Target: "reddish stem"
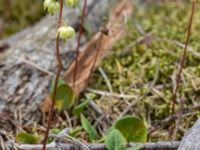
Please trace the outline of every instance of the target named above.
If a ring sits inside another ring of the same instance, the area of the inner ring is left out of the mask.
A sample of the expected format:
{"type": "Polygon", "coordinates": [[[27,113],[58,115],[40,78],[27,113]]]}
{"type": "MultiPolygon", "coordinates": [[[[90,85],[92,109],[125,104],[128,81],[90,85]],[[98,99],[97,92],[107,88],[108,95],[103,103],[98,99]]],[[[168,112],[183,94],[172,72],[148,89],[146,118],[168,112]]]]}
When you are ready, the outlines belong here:
{"type": "Polygon", "coordinates": [[[74,69],[73,82],[73,87],[75,90],[76,75],[77,77],[78,63],[79,52],[80,46],[80,42],[83,31],[83,25],[86,12],[86,10],[87,0],[84,0],[83,9],[81,17],[81,20],[79,28],[79,33],[77,42],[76,55],[75,65],[74,69]]]}
{"type": "Polygon", "coordinates": [[[180,65],[178,73],[176,79],[176,86],[172,96],[172,113],[174,113],[175,109],[176,100],[177,94],[179,88],[181,77],[182,71],[184,67],[184,65],[186,58],[188,46],[190,38],[192,25],[193,18],[195,10],[195,3],[193,0],[192,5],[191,15],[189,19],[189,23],[188,28],[186,41],[183,54],[180,60],[180,65]]]}
{"type": "Polygon", "coordinates": [[[89,74],[87,82],[89,82],[90,79],[92,74],[94,71],[94,69],[96,65],[97,60],[99,55],[102,42],[103,38],[103,34],[102,32],[99,38],[98,45],[96,49],[96,52],[94,60],[89,74]]]}
{"type": "MultiPolygon", "coordinates": [[[[55,105],[57,90],[58,82],[60,74],[61,71],[63,67],[60,55],[59,42],[59,35],[57,35],[56,40],[56,55],[57,67],[58,67],[56,76],[55,80],[54,93],[53,91],[52,103],[49,113],[47,127],[47,129],[45,133],[44,143],[43,144],[43,149],[41,150],[46,150],[46,145],[48,138],[50,127],[52,119],[54,107],[55,105]]],[[[60,10],[58,22],[57,28],[59,28],[61,25],[62,20],[63,4],[63,0],[60,0],[60,10]]]]}

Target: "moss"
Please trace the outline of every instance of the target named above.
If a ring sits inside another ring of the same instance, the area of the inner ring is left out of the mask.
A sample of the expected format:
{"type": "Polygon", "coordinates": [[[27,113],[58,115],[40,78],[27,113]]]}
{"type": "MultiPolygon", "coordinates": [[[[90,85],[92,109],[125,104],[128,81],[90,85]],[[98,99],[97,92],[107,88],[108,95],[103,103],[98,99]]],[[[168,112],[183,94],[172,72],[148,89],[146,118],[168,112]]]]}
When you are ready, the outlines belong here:
{"type": "MultiPolygon", "coordinates": [[[[157,87],[138,103],[130,113],[139,116],[147,121],[150,119],[152,124],[170,115],[172,91],[174,84],[172,80],[177,72],[179,61],[183,51],[183,47],[178,44],[184,43],[190,12],[191,6],[189,2],[177,2],[170,1],[170,2],[157,4],[153,3],[134,5],[134,15],[128,20],[126,36],[115,44],[112,49],[112,54],[101,63],[101,66],[110,80],[114,92],[119,93],[124,92],[124,94],[138,96],[143,95],[155,78],[157,69],[159,70],[158,77],[154,86],[157,87]],[[149,43],[140,43],[134,44],[139,38],[143,37],[136,27],[136,23],[138,25],[147,33],[151,32],[155,38],[149,43]]],[[[192,35],[190,42],[190,46],[195,49],[188,52],[188,53],[183,76],[183,80],[181,83],[178,98],[182,96],[186,99],[185,107],[188,107],[194,103],[197,103],[200,98],[199,91],[199,81],[198,81],[200,73],[200,57],[194,53],[200,52],[200,43],[199,45],[200,38],[199,34],[200,28],[200,8],[196,12],[193,24],[192,35]]],[[[90,88],[109,91],[104,79],[98,71],[96,71],[91,82],[90,88]]],[[[158,137],[151,137],[152,141],[171,139],[169,133],[163,137],[163,133],[169,128],[170,125],[159,131],[158,137]]],[[[115,103],[115,107],[119,107],[124,106],[124,100],[119,98],[117,103],[115,103]]],[[[180,124],[185,129],[189,127],[184,125],[187,118],[182,118],[180,124]]],[[[187,121],[194,122],[199,112],[187,121]]],[[[177,139],[181,138],[182,132],[177,134],[177,139]]],[[[135,100],[128,100],[130,103],[135,100]]],[[[122,111],[126,108],[126,103],[125,106],[122,111]]]]}
{"type": "Polygon", "coordinates": [[[3,33],[0,37],[1,38],[5,37],[14,33],[24,28],[34,24],[36,22],[43,16],[44,16],[45,13],[43,9],[43,1],[39,0],[30,1],[28,0],[10,0],[10,7],[9,4],[9,0],[7,4],[3,4],[3,0],[0,0],[0,6],[3,6],[1,7],[0,8],[0,18],[2,18],[4,23],[3,27],[4,29],[3,33]]]}

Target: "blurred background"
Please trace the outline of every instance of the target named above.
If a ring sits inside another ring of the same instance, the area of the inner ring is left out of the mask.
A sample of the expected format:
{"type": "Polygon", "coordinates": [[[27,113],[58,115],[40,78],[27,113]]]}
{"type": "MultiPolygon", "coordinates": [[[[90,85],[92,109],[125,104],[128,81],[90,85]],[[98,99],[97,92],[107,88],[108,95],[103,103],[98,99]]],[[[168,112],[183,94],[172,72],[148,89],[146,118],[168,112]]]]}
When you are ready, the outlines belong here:
{"type": "Polygon", "coordinates": [[[41,19],[41,17],[45,15],[45,11],[43,9],[43,0],[0,0],[0,39],[4,38],[22,29],[34,24],[36,22],[41,19]]]}

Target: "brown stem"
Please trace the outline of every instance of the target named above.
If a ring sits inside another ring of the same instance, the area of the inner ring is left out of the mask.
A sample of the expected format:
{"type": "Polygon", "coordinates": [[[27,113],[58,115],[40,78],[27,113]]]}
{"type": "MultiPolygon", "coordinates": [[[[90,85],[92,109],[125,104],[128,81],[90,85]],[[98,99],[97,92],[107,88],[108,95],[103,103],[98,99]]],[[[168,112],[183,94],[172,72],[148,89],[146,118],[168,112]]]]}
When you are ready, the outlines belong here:
{"type": "MultiPolygon", "coordinates": [[[[49,132],[52,119],[54,107],[55,105],[57,90],[58,82],[61,71],[63,67],[60,55],[59,42],[59,33],[56,38],[56,55],[57,67],[58,67],[55,79],[55,83],[53,95],[52,99],[52,103],[49,113],[47,126],[47,130],[46,130],[44,139],[43,148],[42,150],[46,150],[46,145],[48,138],[48,136],[49,132]]],[[[59,15],[57,28],[59,28],[61,26],[62,20],[63,4],[63,0],[60,0],[60,11],[59,15]]]]}
{"type": "Polygon", "coordinates": [[[96,49],[96,52],[95,57],[91,68],[87,81],[87,85],[89,81],[93,72],[96,65],[97,60],[100,52],[101,44],[103,39],[103,35],[102,32],[99,38],[98,45],[96,49]]]}
{"type": "Polygon", "coordinates": [[[188,28],[186,41],[183,54],[180,60],[180,65],[178,73],[176,79],[176,86],[174,92],[173,90],[172,101],[172,113],[174,113],[175,109],[176,100],[177,94],[179,88],[181,77],[182,71],[184,67],[184,65],[186,58],[187,53],[188,45],[190,39],[192,24],[194,14],[195,10],[195,3],[193,0],[192,4],[192,8],[191,15],[189,19],[189,23],[188,28]]]}
{"type": "Polygon", "coordinates": [[[158,122],[151,127],[149,128],[148,132],[149,136],[160,128],[162,127],[163,128],[169,124],[171,122],[175,120],[179,117],[181,116],[182,117],[181,115],[186,114],[190,112],[193,112],[195,110],[199,110],[200,108],[200,104],[196,104],[196,105],[182,109],[174,113],[162,120],[158,122]]]}
{"type": "Polygon", "coordinates": [[[73,87],[75,90],[75,85],[77,73],[78,67],[78,58],[79,54],[80,42],[83,30],[83,25],[86,12],[86,10],[87,0],[84,0],[83,9],[81,17],[81,20],[79,28],[79,33],[77,43],[76,54],[76,58],[74,70],[73,81],[73,87]]]}

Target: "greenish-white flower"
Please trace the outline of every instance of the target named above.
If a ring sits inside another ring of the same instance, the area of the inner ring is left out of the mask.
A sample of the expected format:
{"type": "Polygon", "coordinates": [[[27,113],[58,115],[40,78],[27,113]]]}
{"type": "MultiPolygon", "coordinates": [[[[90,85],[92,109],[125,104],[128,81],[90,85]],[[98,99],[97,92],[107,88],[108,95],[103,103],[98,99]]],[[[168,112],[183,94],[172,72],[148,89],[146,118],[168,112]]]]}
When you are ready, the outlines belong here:
{"type": "Polygon", "coordinates": [[[43,6],[44,4],[44,9],[47,9],[48,12],[53,15],[56,11],[58,11],[60,7],[59,2],[57,2],[54,0],[45,0],[43,6]]]}
{"type": "Polygon", "coordinates": [[[49,5],[52,1],[53,0],[44,0],[43,7],[44,5],[44,9],[47,9],[49,5]]]}
{"type": "Polygon", "coordinates": [[[58,30],[59,37],[63,40],[65,40],[71,38],[75,36],[75,31],[73,27],[69,26],[61,26],[58,30]]]}
{"type": "Polygon", "coordinates": [[[67,5],[67,6],[72,7],[74,7],[78,5],[78,0],[65,0],[65,1],[67,5]]]}

